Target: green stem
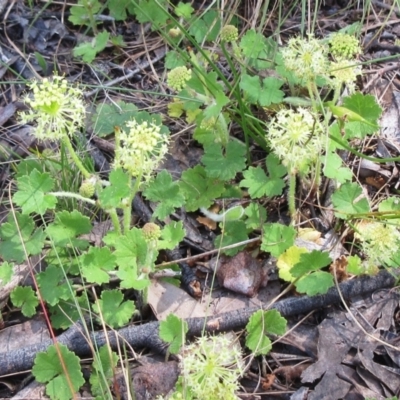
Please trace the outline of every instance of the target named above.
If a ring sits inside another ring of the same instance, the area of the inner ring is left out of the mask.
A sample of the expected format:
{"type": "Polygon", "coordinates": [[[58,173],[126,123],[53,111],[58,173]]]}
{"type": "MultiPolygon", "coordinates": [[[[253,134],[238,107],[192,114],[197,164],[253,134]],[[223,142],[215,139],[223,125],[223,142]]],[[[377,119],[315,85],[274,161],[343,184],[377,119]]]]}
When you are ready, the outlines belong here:
{"type": "Polygon", "coordinates": [[[92,29],[94,34],[96,35],[97,33],[97,24],[94,15],[92,7],[93,7],[90,1],[88,2],[87,0],[83,0],[83,5],[87,13],[87,16],[89,21],[89,25],[92,29]]]}
{"type": "Polygon", "coordinates": [[[91,176],[89,172],[84,166],[74,150],[70,140],[68,136],[64,136],[62,139],[62,143],[66,146],[74,162],[84,177],[84,178],[88,179],[91,176]]]}
{"type": "Polygon", "coordinates": [[[289,188],[288,201],[290,216],[292,220],[292,223],[296,222],[295,221],[296,209],[295,204],[295,200],[296,180],[296,174],[290,173],[289,176],[289,188]]]}
{"type": "Polygon", "coordinates": [[[70,192],[65,192],[62,191],[58,192],[50,192],[48,193],[57,197],[74,198],[78,200],[84,201],[93,205],[96,205],[96,201],[92,199],[85,197],[84,197],[79,194],[70,192]]]}
{"type": "Polygon", "coordinates": [[[307,83],[307,87],[312,104],[313,111],[316,112],[318,111],[318,108],[315,97],[315,89],[314,91],[315,83],[310,81],[307,83]]]}
{"type": "Polygon", "coordinates": [[[110,209],[112,210],[108,210],[108,214],[109,214],[113,225],[116,232],[120,235],[122,235],[121,227],[117,213],[115,208],[110,209]]]}
{"type": "Polygon", "coordinates": [[[131,193],[129,197],[125,200],[127,201],[126,207],[124,207],[123,216],[123,229],[125,234],[128,232],[131,226],[131,225],[132,203],[135,196],[139,189],[141,181],[142,181],[142,173],[140,173],[140,175],[136,178],[135,183],[132,189],[131,188],[131,193]]]}

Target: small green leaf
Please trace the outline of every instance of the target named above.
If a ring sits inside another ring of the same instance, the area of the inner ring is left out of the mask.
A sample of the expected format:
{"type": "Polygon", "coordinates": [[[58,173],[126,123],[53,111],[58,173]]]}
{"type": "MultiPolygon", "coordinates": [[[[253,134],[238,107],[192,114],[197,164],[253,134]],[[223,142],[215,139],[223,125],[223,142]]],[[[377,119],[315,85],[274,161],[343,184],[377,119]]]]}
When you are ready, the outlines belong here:
{"type": "Polygon", "coordinates": [[[331,259],[328,252],[323,252],[318,250],[314,250],[308,253],[304,253],[300,255],[300,260],[290,271],[291,275],[295,277],[299,277],[308,273],[309,272],[318,270],[330,264],[332,260],[331,259]]]}
{"type": "Polygon", "coordinates": [[[105,49],[110,36],[110,32],[104,31],[99,33],[93,38],[91,42],[85,42],[80,44],[73,49],[73,55],[76,57],[82,56],[82,60],[87,63],[91,63],[95,58],[98,53],[105,49]]]}
{"type": "Polygon", "coordinates": [[[163,220],[176,210],[174,209],[181,207],[184,202],[184,197],[180,190],[179,184],[177,182],[173,182],[170,174],[165,169],[158,174],[154,180],[149,183],[143,194],[149,200],[161,203],[156,208],[153,214],[153,218],[158,218],[163,220]]]}
{"type": "Polygon", "coordinates": [[[28,175],[22,176],[17,179],[18,191],[14,194],[13,199],[16,204],[21,207],[24,214],[36,213],[42,215],[49,209],[54,209],[56,205],[57,201],[56,197],[50,194],[45,194],[53,189],[54,182],[48,173],[41,173],[35,169],[28,175]]]}
{"type": "Polygon", "coordinates": [[[115,243],[115,253],[114,253],[117,258],[117,264],[121,267],[125,267],[135,269],[137,269],[137,265],[145,262],[147,251],[147,243],[143,237],[142,230],[134,227],[124,235],[119,238],[115,243]]]}
{"type": "MultiPolygon", "coordinates": [[[[182,51],[181,51],[172,50],[168,51],[165,57],[165,65],[164,65],[166,69],[170,70],[180,66],[184,66],[188,63],[187,62],[186,58],[182,56],[182,51]]],[[[171,103],[167,105],[169,106],[171,103]]]]}
{"type": "Polygon", "coordinates": [[[284,225],[277,223],[269,223],[264,225],[263,230],[263,234],[261,246],[261,250],[271,253],[275,257],[277,257],[294,244],[294,242],[296,235],[296,231],[293,227],[284,225]]]}
{"type": "Polygon", "coordinates": [[[49,306],[51,322],[53,328],[58,329],[67,329],[73,325],[77,321],[81,318],[82,314],[81,309],[89,309],[88,301],[87,296],[83,295],[81,296],[75,296],[72,300],[72,298],[67,301],[61,300],[54,306],[49,306]]]}
{"type": "MultiPolygon", "coordinates": [[[[220,224],[221,230],[223,230],[223,234],[219,235],[215,238],[215,244],[216,248],[224,247],[230,245],[238,243],[243,241],[248,240],[248,235],[244,221],[227,221],[220,224]]],[[[245,244],[231,249],[224,250],[224,254],[231,256],[236,255],[237,253],[245,248],[245,244]]]]}
{"type": "Polygon", "coordinates": [[[363,268],[361,260],[359,256],[355,255],[353,256],[349,256],[347,259],[348,264],[347,265],[347,272],[350,274],[356,275],[360,275],[364,273],[365,269],[363,268]]]}
{"type": "Polygon", "coordinates": [[[37,275],[37,280],[39,285],[40,291],[42,297],[46,302],[52,306],[56,305],[60,299],[68,300],[73,296],[72,289],[66,281],[65,283],[65,276],[61,268],[53,265],[49,265],[44,272],[42,272],[37,275]]]}
{"type": "Polygon", "coordinates": [[[263,78],[263,87],[259,97],[258,101],[261,106],[267,107],[273,104],[277,104],[281,103],[284,97],[284,92],[280,89],[284,82],[280,80],[273,77],[263,78]]]}
{"type": "Polygon", "coordinates": [[[122,47],[126,47],[127,44],[125,43],[122,35],[118,35],[116,36],[111,36],[110,39],[111,42],[114,46],[122,48],[122,47]]]}
{"type": "Polygon", "coordinates": [[[96,109],[96,113],[93,115],[92,122],[94,126],[93,128],[97,135],[101,137],[114,133],[114,127],[117,126],[123,129],[127,129],[126,123],[131,120],[135,118],[138,113],[138,108],[132,103],[126,103],[122,101],[117,101],[117,102],[109,104],[100,103],[96,109]]]}
{"type": "MultiPolygon", "coordinates": [[[[381,108],[377,102],[375,96],[368,94],[365,95],[360,92],[357,92],[352,95],[344,98],[343,101],[343,107],[347,108],[351,110],[359,115],[373,126],[378,126],[378,121],[380,117],[382,112],[381,108]]],[[[358,122],[364,122],[363,120],[358,122]]]]}
{"type": "Polygon", "coordinates": [[[240,83],[240,87],[243,91],[245,96],[249,101],[250,103],[257,104],[257,103],[262,106],[269,106],[272,104],[276,104],[281,103],[284,97],[284,92],[280,89],[284,82],[280,80],[273,77],[265,78],[261,84],[259,76],[251,76],[244,74],[242,74],[240,83]]]}
{"type": "Polygon", "coordinates": [[[169,349],[170,353],[174,354],[178,354],[182,345],[185,341],[185,337],[188,330],[188,325],[186,321],[182,320],[173,314],[169,314],[165,321],[160,322],[159,334],[161,339],[166,342],[170,344],[169,349]]]}
{"type": "MultiPolygon", "coordinates": [[[[201,121],[196,121],[198,125],[197,126],[194,132],[194,139],[203,145],[203,147],[212,146],[216,144],[221,145],[225,147],[229,143],[229,138],[228,125],[230,120],[228,115],[225,113],[220,113],[218,117],[210,119],[202,118],[201,121]],[[205,126],[202,124],[205,123],[205,126]]],[[[202,113],[203,118],[205,113],[202,113]]]]}
{"type": "Polygon", "coordinates": [[[185,207],[188,212],[197,210],[202,207],[207,208],[211,206],[216,198],[217,198],[223,193],[224,189],[223,183],[213,178],[209,178],[206,173],[204,167],[197,165],[196,167],[183,171],[181,180],[179,184],[180,188],[186,199],[186,203],[185,207]]]}
{"type": "Polygon", "coordinates": [[[151,284],[150,280],[146,277],[142,277],[139,279],[137,270],[137,266],[134,266],[132,262],[132,266],[124,266],[120,267],[117,273],[118,278],[121,279],[120,288],[123,289],[134,289],[139,291],[146,288],[151,284]]]}
{"type": "Polygon", "coordinates": [[[175,8],[175,14],[179,17],[181,17],[187,20],[190,19],[190,18],[194,11],[194,8],[188,3],[179,2],[177,6],[175,8]]]}
{"type": "Polygon", "coordinates": [[[392,224],[400,225],[400,202],[398,197],[388,197],[388,198],[379,203],[378,210],[378,211],[386,214],[387,219],[389,219],[392,224]]]}
{"type": "Polygon", "coordinates": [[[326,104],[335,116],[345,121],[345,126],[346,136],[349,138],[363,138],[367,135],[375,132],[379,129],[378,120],[382,111],[376,101],[374,96],[370,95],[363,95],[360,91],[351,96],[344,98],[342,106],[338,106],[329,101],[326,104]]]}
{"type": "Polygon", "coordinates": [[[345,219],[352,214],[363,213],[368,213],[370,209],[369,206],[368,201],[362,194],[362,188],[356,183],[345,183],[331,196],[332,202],[336,211],[335,215],[339,218],[345,219]]]}
{"type": "Polygon", "coordinates": [[[216,40],[218,36],[221,29],[221,19],[216,11],[210,10],[205,13],[202,18],[195,20],[189,27],[189,33],[194,36],[195,40],[199,43],[203,43],[204,41],[208,41],[212,42],[216,40]]]}
{"type": "Polygon", "coordinates": [[[108,247],[97,248],[99,247],[90,247],[89,252],[80,256],[82,267],[82,274],[89,283],[93,283],[102,284],[109,282],[110,277],[107,271],[111,271],[115,269],[116,265],[116,256],[112,254],[108,247]]]}
{"type": "Polygon", "coordinates": [[[257,58],[261,52],[265,49],[265,38],[262,34],[258,33],[253,29],[251,29],[246,31],[245,35],[241,39],[240,43],[240,47],[242,50],[245,57],[252,58],[257,58]]]}
{"type": "Polygon", "coordinates": [[[278,311],[273,310],[264,311],[260,310],[252,314],[246,327],[247,336],[246,339],[246,345],[255,355],[268,354],[272,347],[271,342],[266,334],[270,333],[271,334],[282,335],[286,332],[287,323],[286,319],[282,317],[278,311]]]}
{"type": "Polygon", "coordinates": [[[319,294],[325,294],[330,288],[334,286],[333,276],[329,273],[324,271],[317,271],[303,277],[295,284],[296,290],[300,293],[304,293],[309,296],[313,296],[319,294]]]}
{"type": "Polygon", "coordinates": [[[158,241],[157,246],[158,249],[167,249],[172,250],[182,241],[185,236],[185,231],[183,227],[183,221],[177,222],[172,222],[166,225],[163,229],[161,233],[161,239],[158,241]]]}
{"type": "Polygon", "coordinates": [[[83,375],[81,371],[80,363],[80,359],[63,344],[58,343],[57,346],[51,345],[46,352],[38,353],[35,359],[32,373],[37,381],[42,383],[49,382],[46,386],[46,393],[51,399],[64,400],[68,400],[72,399],[78,390],[84,383],[83,375]],[[71,392],[69,384],[72,384],[73,394],[71,392]],[[59,360],[59,353],[63,361],[59,360]],[[67,369],[65,372],[63,368],[67,369]]]}
{"type": "Polygon", "coordinates": [[[110,14],[110,16],[114,18],[117,21],[125,21],[127,17],[127,12],[126,10],[131,3],[131,0],[108,0],[108,3],[107,3],[110,14]]]}
{"type": "Polygon", "coordinates": [[[101,297],[93,306],[93,310],[99,315],[99,319],[102,320],[104,319],[105,323],[113,328],[117,328],[127,324],[131,318],[135,310],[134,302],[129,300],[124,302],[123,299],[123,294],[118,290],[106,290],[102,292],[101,297]]]}
{"type": "Polygon", "coordinates": [[[45,235],[42,229],[40,228],[35,229],[35,223],[31,217],[31,216],[16,212],[14,216],[10,213],[7,219],[9,221],[0,225],[0,238],[2,239],[0,242],[0,254],[5,261],[14,261],[17,263],[22,263],[27,256],[40,254],[43,248],[45,239],[45,235]]]}
{"type": "Polygon", "coordinates": [[[247,229],[253,230],[260,229],[261,227],[264,223],[266,221],[267,213],[266,209],[261,205],[257,203],[253,202],[246,207],[244,211],[246,218],[245,222],[247,229]]]}
{"type": "Polygon", "coordinates": [[[279,257],[276,264],[279,270],[279,277],[284,280],[288,282],[292,282],[296,279],[291,273],[292,268],[300,261],[300,256],[303,254],[308,252],[306,248],[302,247],[295,246],[291,246],[283,253],[279,257]]]}
{"type": "Polygon", "coordinates": [[[224,181],[234,179],[237,173],[242,171],[245,167],[245,159],[246,147],[237,141],[228,141],[228,143],[224,151],[220,144],[214,144],[205,146],[205,153],[202,159],[207,175],[212,178],[217,178],[224,181]]]}
{"type": "Polygon", "coordinates": [[[0,264],[0,288],[10,282],[13,275],[13,265],[7,262],[2,262],[4,263],[0,264]]]}
{"type": "Polygon", "coordinates": [[[332,151],[328,151],[325,155],[324,166],[324,175],[328,178],[334,179],[340,183],[344,183],[351,180],[353,175],[352,171],[347,167],[343,165],[343,161],[337,153],[332,151]]]}
{"type": "Polygon", "coordinates": [[[36,312],[36,308],[39,303],[39,301],[35,293],[31,287],[23,287],[19,286],[14,289],[11,293],[10,297],[12,302],[15,307],[20,307],[22,312],[24,316],[29,317],[33,316],[36,312]]]}
{"type": "Polygon", "coordinates": [[[131,177],[120,168],[111,171],[109,178],[110,185],[104,188],[99,194],[99,198],[101,205],[104,209],[111,208],[117,208],[121,206],[122,200],[129,197],[131,189],[130,184],[131,177]]]}
{"type": "MultiPolygon", "coordinates": [[[[85,25],[90,26],[91,21],[90,20],[90,16],[87,10],[81,2],[77,2],[79,4],[71,6],[69,10],[71,15],[67,19],[75,25],[79,25],[81,26],[85,25]]],[[[90,11],[93,15],[97,14],[101,9],[102,6],[100,2],[96,0],[91,0],[90,5],[91,8],[90,11]]]]}
{"type": "Polygon", "coordinates": [[[285,184],[284,180],[282,178],[287,172],[286,168],[280,163],[278,158],[273,154],[267,155],[266,164],[269,175],[267,175],[260,166],[256,167],[249,167],[249,169],[243,173],[244,179],[240,182],[240,186],[248,188],[251,198],[256,199],[265,196],[272,197],[281,195],[285,184]]]}
{"type": "Polygon", "coordinates": [[[243,91],[246,97],[250,103],[255,104],[257,103],[261,92],[261,88],[260,79],[258,76],[251,76],[246,74],[242,74],[240,83],[240,87],[243,91]]]}
{"type": "Polygon", "coordinates": [[[209,118],[218,117],[222,112],[223,107],[227,105],[230,101],[228,97],[223,93],[222,87],[221,89],[219,85],[215,87],[212,88],[215,90],[210,90],[215,100],[211,105],[207,106],[205,110],[204,109],[203,114],[205,118],[209,118]]]}
{"type": "Polygon", "coordinates": [[[169,6],[167,0],[142,0],[139,2],[135,2],[134,12],[139,23],[144,23],[151,22],[153,30],[165,24],[169,17],[169,12],[168,14],[169,6]]]}
{"type": "Polygon", "coordinates": [[[53,242],[59,246],[72,245],[77,246],[82,248],[87,246],[87,240],[79,239],[78,236],[90,233],[92,229],[92,225],[89,218],[83,215],[79,211],[75,210],[71,212],[64,210],[56,213],[53,223],[49,224],[45,231],[53,242]]]}

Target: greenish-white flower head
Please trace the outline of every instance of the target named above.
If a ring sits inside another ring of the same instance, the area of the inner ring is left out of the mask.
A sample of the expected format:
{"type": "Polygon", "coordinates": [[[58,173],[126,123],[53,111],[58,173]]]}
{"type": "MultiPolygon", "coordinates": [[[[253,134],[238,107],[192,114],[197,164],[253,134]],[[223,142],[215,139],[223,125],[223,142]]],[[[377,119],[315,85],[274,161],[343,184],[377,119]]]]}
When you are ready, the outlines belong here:
{"type": "Polygon", "coordinates": [[[228,43],[235,42],[237,41],[239,36],[237,27],[236,27],[232,25],[225,25],[221,30],[220,37],[221,35],[221,40],[228,43]]]}
{"type": "Polygon", "coordinates": [[[183,357],[182,364],[182,370],[184,382],[190,389],[193,394],[199,399],[218,400],[222,399],[227,400],[237,400],[238,398],[235,393],[239,388],[239,380],[244,370],[244,365],[242,357],[242,353],[239,345],[233,342],[228,334],[209,337],[204,336],[199,338],[196,342],[186,347],[183,357]]]}
{"type": "Polygon", "coordinates": [[[362,75],[361,66],[355,64],[355,60],[339,59],[337,61],[331,62],[330,67],[330,73],[332,85],[336,88],[341,88],[343,84],[346,86],[350,94],[354,93],[356,88],[356,82],[357,76],[362,75]]]}
{"type": "Polygon", "coordinates": [[[22,123],[36,122],[36,126],[32,133],[37,139],[55,141],[59,140],[66,136],[71,136],[80,128],[84,126],[85,120],[85,107],[81,90],[68,84],[65,78],[60,76],[55,75],[52,79],[45,78],[41,81],[34,81],[28,84],[33,93],[32,97],[28,95],[24,100],[30,107],[30,111],[20,113],[22,123]]]}
{"type": "Polygon", "coordinates": [[[157,224],[150,222],[144,225],[142,229],[144,239],[148,242],[153,241],[157,241],[161,236],[161,229],[157,224]]]}
{"type": "Polygon", "coordinates": [[[353,36],[345,33],[338,32],[332,35],[329,41],[330,49],[332,55],[337,59],[352,59],[357,55],[361,54],[362,50],[359,44],[359,40],[353,36]]]}
{"type": "Polygon", "coordinates": [[[87,198],[91,198],[95,193],[96,183],[97,180],[95,176],[91,176],[90,178],[83,180],[79,189],[79,191],[80,195],[87,198]]]}
{"type": "Polygon", "coordinates": [[[308,172],[310,166],[316,161],[320,154],[323,144],[323,128],[317,116],[314,116],[309,110],[299,107],[296,111],[289,109],[280,110],[271,123],[268,130],[267,138],[273,151],[282,161],[283,165],[287,166],[290,174],[295,174],[300,173],[304,174],[308,172]]]}
{"type": "Polygon", "coordinates": [[[146,121],[139,123],[135,120],[127,122],[130,131],[121,130],[118,134],[119,138],[119,142],[115,150],[114,168],[122,168],[130,173],[134,177],[141,177],[144,181],[148,180],[166,154],[168,150],[169,137],[161,132],[161,126],[154,123],[150,123],[146,121]]]}
{"type": "Polygon", "coordinates": [[[329,63],[327,54],[328,54],[327,47],[322,42],[318,40],[312,35],[308,35],[308,38],[295,37],[290,39],[286,47],[281,51],[285,67],[294,73],[298,78],[306,81],[307,82],[314,81],[317,76],[322,76],[326,75],[329,63]]]}
{"type": "Polygon", "coordinates": [[[178,38],[182,36],[182,31],[177,27],[173,28],[171,28],[168,33],[170,37],[174,38],[178,38]]]}
{"type": "Polygon", "coordinates": [[[357,232],[355,233],[355,237],[360,240],[362,250],[366,256],[366,264],[369,269],[375,268],[376,270],[380,266],[389,266],[393,264],[392,260],[395,253],[397,253],[400,243],[400,233],[396,226],[375,221],[362,221],[357,226],[357,232]]]}
{"type": "Polygon", "coordinates": [[[186,83],[192,76],[192,71],[186,67],[185,66],[181,66],[173,69],[169,72],[167,78],[167,82],[168,86],[172,88],[174,90],[179,92],[180,91],[185,87],[186,83]]]}

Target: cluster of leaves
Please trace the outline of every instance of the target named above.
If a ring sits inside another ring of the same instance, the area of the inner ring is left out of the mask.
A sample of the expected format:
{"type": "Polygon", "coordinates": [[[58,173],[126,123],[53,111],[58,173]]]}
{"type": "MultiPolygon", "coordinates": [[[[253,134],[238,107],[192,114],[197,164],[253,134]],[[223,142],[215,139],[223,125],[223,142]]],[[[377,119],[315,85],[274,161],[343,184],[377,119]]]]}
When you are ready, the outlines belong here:
{"type": "Polygon", "coordinates": [[[90,41],[83,41],[74,48],[73,53],[75,57],[81,57],[84,62],[91,63],[99,53],[103,51],[109,45],[119,48],[126,46],[121,35],[112,35],[107,30],[98,28],[104,18],[100,18],[103,12],[108,12],[108,17],[104,20],[111,19],[117,21],[126,21],[128,17],[134,16],[139,23],[150,23],[153,30],[158,29],[166,33],[175,26],[171,19],[178,19],[185,22],[185,24],[188,28],[188,33],[193,36],[198,43],[205,41],[214,41],[217,37],[221,28],[221,23],[217,11],[213,10],[209,10],[199,17],[194,14],[194,10],[190,3],[179,2],[177,5],[172,5],[168,0],[140,0],[132,1],[108,0],[104,3],[98,0],[79,0],[76,5],[72,6],[70,9],[69,21],[75,25],[82,26],[86,26],[90,29],[93,36],[90,41]]]}
{"type": "MultiPolygon", "coordinates": [[[[232,80],[228,80],[216,65],[214,55],[203,50],[200,44],[204,41],[218,42],[222,24],[215,11],[209,10],[198,18],[190,5],[182,2],[175,7],[165,0],[147,0],[130,2],[109,0],[105,6],[97,0],[80,0],[71,9],[70,21],[75,24],[89,26],[95,36],[92,42],[79,45],[74,51],[76,56],[83,55],[84,61],[91,62],[110,40],[109,32],[98,32],[98,16],[106,7],[113,18],[123,20],[131,13],[140,23],[151,22],[152,28],[168,32],[174,28],[195,42],[195,51],[170,51],[166,60],[167,69],[190,65],[194,71],[169,107],[169,116],[185,118],[187,123],[195,124],[194,138],[205,148],[201,163],[184,171],[179,179],[174,179],[165,169],[140,188],[144,197],[157,205],[152,218],[164,222],[178,209],[183,207],[189,212],[207,209],[217,200],[246,198],[248,205],[238,215],[223,213],[215,218],[222,233],[215,239],[215,246],[222,247],[245,241],[254,233],[261,232],[261,250],[277,258],[280,277],[295,286],[298,292],[313,295],[324,293],[333,285],[332,274],[322,270],[333,262],[327,252],[310,251],[295,244],[297,232],[294,227],[268,221],[267,209],[258,200],[283,196],[288,169],[272,151],[263,162],[253,166],[249,163],[248,148],[251,139],[267,150],[269,138],[265,136],[266,123],[254,117],[252,108],[310,105],[309,100],[298,97],[304,86],[285,66],[281,52],[275,42],[250,29],[234,44],[221,43],[221,49],[232,72],[232,80]],[[239,122],[245,135],[245,143],[229,134],[231,121],[239,122]],[[261,80],[258,72],[274,68],[275,74],[261,80]]],[[[54,328],[66,328],[79,318],[82,309],[90,310],[101,321],[114,329],[127,324],[136,312],[134,301],[124,299],[123,289],[133,289],[144,292],[149,285],[149,273],[153,271],[159,251],[173,248],[182,241],[185,233],[181,222],[169,222],[163,228],[154,248],[146,238],[142,230],[136,227],[121,232],[111,231],[103,238],[101,247],[92,245],[86,237],[92,232],[92,221],[82,211],[61,209],[57,192],[57,175],[52,174],[45,164],[26,160],[19,163],[16,176],[17,188],[12,200],[18,208],[0,228],[0,254],[5,261],[0,268],[0,278],[5,284],[11,277],[14,264],[22,263],[34,255],[45,254],[48,267],[37,275],[39,294],[29,287],[19,287],[12,292],[11,300],[27,317],[34,314],[40,298],[48,305],[54,328]],[[103,289],[99,298],[91,298],[83,289],[86,284],[100,285],[103,289]],[[113,277],[118,279],[119,287],[113,290],[108,287],[113,277]],[[76,284],[76,277],[81,277],[81,284],[76,284]]],[[[330,117],[325,121],[326,145],[321,157],[323,175],[341,184],[331,198],[338,219],[347,220],[367,216],[372,210],[359,185],[352,181],[353,175],[336,152],[343,149],[350,150],[352,141],[375,132],[381,111],[373,97],[356,93],[344,98],[340,105],[332,101],[319,104],[320,114],[330,117]]],[[[66,399],[82,385],[82,376],[78,373],[77,358],[61,345],[37,357],[34,373],[39,381],[48,383],[47,392],[55,398],[55,388],[63,386],[66,399]],[[54,362],[60,354],[64,360],[64,367],[54,362]]],[[[286,322],[275,310],[254,313],[247,326],[246,346],[256,355],[269,353],[272,344],[267,335],[282,335],[286,328],[286,322]]],[[[131,119],[145,120],[151,117],[131,104],[119,102],[111,105],[99,105],[93,118],[95,133],[104,137],[113,133],[115,125],[124,128],[131,119]]],[[[103,210],[116,209],[123,211],[125,199],[130,198],[132,177],[118,167],[110,173],[108,183],[99,193],[95,205],[103,210]]],[[[104,396],[117,361],[116,356],[102,348],[95,363],[91,382],[95,396],[104,396]]],[[[170,345],[170,352],[176,354],[183,345],[188,328],[184,322],[171,315],[160,326],[160,337],[170,345]]],[[[399,208],[393,197],[378,205],[382,215],[397,215],[399,208]]],[[[349,258],[348,273],[359,274],[365,272],[361,258],[349,258]]],[[[400,256],[399,252],[391,254],[384,264],[391,267],[400,256]]],[[[225,251],[227,255],[236,255],[245,246],[238,246],[225,251]]],[[[151,119],[161,126],[161,117],[153,115],[151,119]]],[[[114,38],[116,45],[122,45],[122,38],[114,38]]],[[[178,45],[179,39],[171,38],[171,45],[178,45]]],[[[322,78],[318,87],[323,87],[325,83],[322,78]]]]}

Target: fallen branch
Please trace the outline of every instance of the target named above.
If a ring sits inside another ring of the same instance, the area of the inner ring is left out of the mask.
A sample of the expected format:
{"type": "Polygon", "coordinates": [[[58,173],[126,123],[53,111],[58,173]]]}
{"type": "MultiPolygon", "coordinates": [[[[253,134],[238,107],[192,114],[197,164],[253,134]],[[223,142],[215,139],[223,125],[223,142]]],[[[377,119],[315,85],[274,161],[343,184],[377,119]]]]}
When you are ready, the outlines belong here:
{"type": "MultiPolygon", "coordinates": [[[[109,344],[115,349],[119,340],[121,345],[126,342],[135,349],[148,348],[160,353],[165,353],[166,345],[159,337],[159,322],[151,322],[141,325],[131,325],[116,331],[107,331],[109,344]]],[[[246,309],[241,309],[207,318],[190,318],[186,320],[189,327],[189,336],[200,336],[205,325],[205,331],[214,332],[242,329],[247,323],[250,316],[260,308],[253,307],[246,309]]],[[[271,307],[277,310],[285,317],[307,313],[313,310],[341,303],[337,288],[331,288],[327,294],[310,297],[306,296],[289,298],[276,303],[271,307]]],[[[36,353],[44,351],[53,343],[50,339],[39,344],[8,352],[0,353],[0,375],[29,370],[32,366],[36,353]]],[[[363,277],[345,282],[339,285],[344,298],[348,300],[356,296],[364,295],[379,289],[392,287],[397,279],[386,271],[381,271],[376,277],[363,277]]],[[[84,334],[84,330],[81,323],[78,323],[57,338],[58,342],[67,345],[70,350],[81,356],[91,355],[91,348],[90,343],[96,343],[98,347],[107,343],[104,331],[93,332],[88,339],[84,334]]]]}

